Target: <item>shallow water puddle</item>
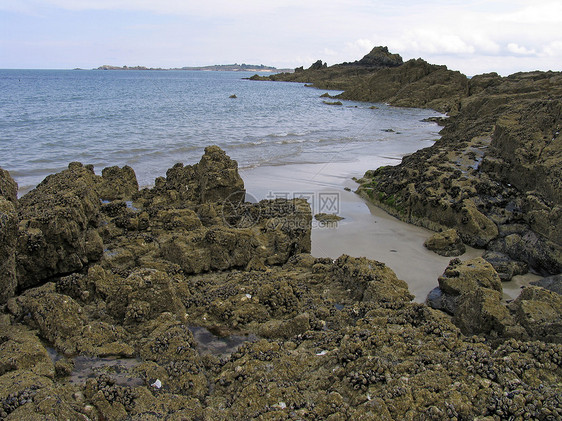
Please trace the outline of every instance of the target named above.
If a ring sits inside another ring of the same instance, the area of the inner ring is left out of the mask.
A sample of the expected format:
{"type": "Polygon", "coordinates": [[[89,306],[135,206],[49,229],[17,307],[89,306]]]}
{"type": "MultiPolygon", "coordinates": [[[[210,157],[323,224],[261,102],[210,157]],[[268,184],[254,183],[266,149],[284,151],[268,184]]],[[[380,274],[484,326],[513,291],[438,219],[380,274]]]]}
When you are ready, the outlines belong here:
{"type": "Polygon", "coordinates": [[[192,333],[197,344],[197,349],[201,355],[208,354],[223,356],[231,354],[237,350],[240,346],[246,342],[253,342],[259,339],[256,335],[252,334],[244,335],[239,335],[217,336],[206,328],[198,326],[189,326],[189,328],[192,333]]]}
{"type": "MultiPolygon", "coordinates": [[[[135,358],[123,358],[111,357],[105,358],[95,357],[77,356],[72,359],[74,366],[68,378],[69,383],[74,384],[85,384],[88,378],[94,378],[102,374],[107,374],[117,385],[134,387],[141,386],[145,384],[144,380],[134,373],[134,369],[143,362],[139,359],[135,358]]],[[[47,348],[48,352],[54,363],[64,357],[51,348],[47,348]]]]}

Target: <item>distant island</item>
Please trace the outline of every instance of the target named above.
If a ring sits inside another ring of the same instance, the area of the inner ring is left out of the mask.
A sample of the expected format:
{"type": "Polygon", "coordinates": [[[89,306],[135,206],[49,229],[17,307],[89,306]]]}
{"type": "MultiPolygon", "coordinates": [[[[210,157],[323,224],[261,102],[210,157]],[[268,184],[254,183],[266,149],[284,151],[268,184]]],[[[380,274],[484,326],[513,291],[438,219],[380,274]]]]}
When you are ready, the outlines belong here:
{"type": "Polygon", "coordinates": [[[136,66],[132,67],[126,66],[120,66],[104,65],[92,70],[180,70],[203,71],[239,71],[262,72],[293,72],[293,69],[280,69],[270,66],[266,66],[262,64],[258,65],[244,64],[236,64],[216,65],[193,67],[169,68],[170,69],[158,68],[151,68],[143,66],[136,66]]]}

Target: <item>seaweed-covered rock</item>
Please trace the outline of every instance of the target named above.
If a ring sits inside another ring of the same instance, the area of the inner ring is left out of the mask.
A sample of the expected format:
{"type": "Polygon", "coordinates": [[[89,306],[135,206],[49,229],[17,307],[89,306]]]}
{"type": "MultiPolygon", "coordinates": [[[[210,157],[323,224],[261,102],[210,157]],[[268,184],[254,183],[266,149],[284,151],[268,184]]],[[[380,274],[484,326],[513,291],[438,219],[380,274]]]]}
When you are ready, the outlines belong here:
{"type": "Polygon", "coordinates": [[[501,281],[497,273],[492,266],[482,258],[476,258],[462,262],[458,259],[452,259],[442,276],[438,278],[440,288],[444,293],[454,295],[461,295],[467,292],[471,292],[479,288],[485,288],[495,290],[501,293],[502,289],[501,281]]]}
{"type": "Polygon", "coordinates": [[[103,168],[101,179],[96,187],[98,193],[101,199],[107,200],[128,199],[132,198],[133,195],[138,192],[139,187],[135,172],[130,166],[125,166],[121,168],[115,166],[103,168]]]}
{"type": "Polygon", "coordinates": [[[524,327],[531,338],[538,338],[550,342],[562,343],[562,296],[554,292],[539,287],[532,286],[523,289],[520,295],[513,302],[509,304],[509,308],[514,314],[514,316],[518,323],[524,327]]]}
{"type": "Polygon", "coordinates": [[[382,263],[364,258],[356,258],[345,255],[341,255],[334,263],[333,273],[336,279],[343,284],[345,288],[350,288],[356,300],[378,302],[406,302],[412,300],[413,296],[409,292],[407,284],[403,281],[397,278],[395,274],[392,270],[382,263]]]}
{"type": "Polygon", "coordinates": [[[511,280],[513,276],[520,275],[524,274],[528,272],[528,266],[526,263],[519,261],[515,261],[510,258],[506,254],[490,251],[486,251],[482,257],[492,265],[498,274],[501,280],[505,282],[511,280]]]}
{"type": "Polygon", "coordinates": [[[7,299],[13,296],[16,290],[17,285],[16,268],[16,250],[18,230],[18,217],[16,209],[13,203],[5,198],[4,196],[0,196],[0,305],[5,303],[7,299]]]}
{"type": "Polygon", "coordinates": [[[35,374],[52,378],[54,375],[54,365],[47,351],[36,334],[23,325],[11,325],[0,321],[0,326],[2,329],[2,339],[0,342],[0,376],[10,371],[19,370],[26,370],[35,374]]]}
{"type": "Polygon", "coordinates": [[[424,242],[424,246],[430,250],[442,256],[458,256],[463,254],[467,250],[455,229],[450,229],[433,235],[424,242]]]}
{"type": "Polygon", "coordinates": [[[165,191],[174,191],[170,198],[174,200],[188,200],[200,203],[222,202],[226,200],[237,203],[244,200],[245,192],[244,183],[238,172],[237,162],[233,160],[218,146],[210,146],[205,149],[205,153],[197,164],[190,166],[185,166],[181,164],[177,164],[166,172],[166,179],[162,186],[165,191]]]}
{"type": "Polygon", "coordinates": [[[562,274],[554,275],[555,276],[546,277],[536,281],[531,282],[531,285],[533,285],[541,287],[557,293],[558,294],[562,295],[562,274]]]}
{"type": "Polygon", "coordinates": [[[462,262],[460,259],[452,259],[442,275],[438,279],[439,287],[431,292],[427,298],[427,304],[433,308],[443,310],[451,314],[455,314],[464,294],[471,294],[482,288],[499,292],[501,298],[502,287],[500,278],[492,266],[482,258],[477,258],[462,262]]]}
{"type": "Polygon", "coordinates": [[[17,274],[19,286],[23,288],[31,287],[50,277],[79,270],[88,262],[98,260],[103,253],[103,244],[96,230],[100,216],[100,200],[95,189],[97,179],[93,171],[78,163],[71,163],[66,171],[49,176],[34,189],[19,200],[19,235],[17,247],[17,274]]]}
{"type": "Polygon", "coordinates": [[[496,336],[501,336],[505,335],[506,325],[513,325],[508,309],[501,303],[502,296],[500,292],[486,288],[478,288],[460,296],[458,301],[453,320],[463,333],[468,335],[475,334],[492,334],[496,336]]]}
{"type": "Polygon", "coordinates": [[[82,308],[75,300],[68,296],[56,293],[54,284],[48,283],[41,287],[31,289],[15,299],[18,306],[15,315],[37,329],[42,337],[53,344],[56,348],[67,354],[74,354],[77,350],[77,344],[76,337],[80,335],[85,325],[87,320],[82,308]]]}

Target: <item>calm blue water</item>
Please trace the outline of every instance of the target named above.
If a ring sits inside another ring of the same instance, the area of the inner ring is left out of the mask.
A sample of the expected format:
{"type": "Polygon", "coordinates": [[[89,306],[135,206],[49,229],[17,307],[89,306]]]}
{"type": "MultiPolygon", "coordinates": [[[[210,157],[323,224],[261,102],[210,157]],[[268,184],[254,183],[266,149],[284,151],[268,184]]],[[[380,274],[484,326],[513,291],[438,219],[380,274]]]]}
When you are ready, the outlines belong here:
{"type": "Polygon", "coordinates": [[[129,165],[134,168],[141,185],[150,185],[176,162],[197,163],[207,145],[218,144],[243,168],[270,165],[353,161],[366,156],[400,156],[430,145],[438,136],[439,126],[420,121],[424,118],[440,114],[429,110],[403,109],[377,104],[378,109],[370,109],[371,104],[346,101],[343,106],[326,105],[319,96],[324,92],[298,84],[275,82],[256,82],[242,79],[253,73],[228,72],[161,71],[0,70],[0,166],[8,170],[18,183],[22,193],[39,183],[46,175],[60,171],[72,160],[94,165],[97,172],[109,165],[129,165]],[[229,98],[234,93],[237,99],[229,98]]]}

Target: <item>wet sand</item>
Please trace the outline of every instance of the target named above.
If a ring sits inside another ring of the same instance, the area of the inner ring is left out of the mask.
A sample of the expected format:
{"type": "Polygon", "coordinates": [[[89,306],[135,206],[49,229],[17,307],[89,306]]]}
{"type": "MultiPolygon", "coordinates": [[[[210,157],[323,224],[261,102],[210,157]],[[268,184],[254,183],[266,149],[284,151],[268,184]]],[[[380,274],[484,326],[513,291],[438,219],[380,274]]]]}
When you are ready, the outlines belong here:
{"type": "MultiPolygon", "coordinates": [[[[358,257],[362,256],[382,262],[394,270],[398,277],[407,282],[416,302],[424,302],[429,292],[438,285],[438,277],[443,273],[451,258],[438,255],[426,249],[422,244],[434,232],[398,220],[379,208],[367,202],[352,191],[358,187],[351,177],[360,178],[366,170],[376,168],[382,165],[396,165],[400,158],[392,157],[370,157],[357,162],[320,164],[303,164],[276,166],[264,166],[253,169],[241,170],[241,175],[245,182],[247,192],[258,200],[276,197],[307,197],[314,213],[335,213],[345,219],[338,222],[336,227],[330,227],[313,220],[312,241],[312,254],[316,257],[327,257],[336,258],[343,254],[358,257]]],[[[515,277],[511,282],[503,283],[505,300],[516,298],[522,286],[539,277],[534,275],[515,277]]],[[[468,260],[482,255],[483,250],[467,247],[467,252],[458,258],[468,260]]]]}

